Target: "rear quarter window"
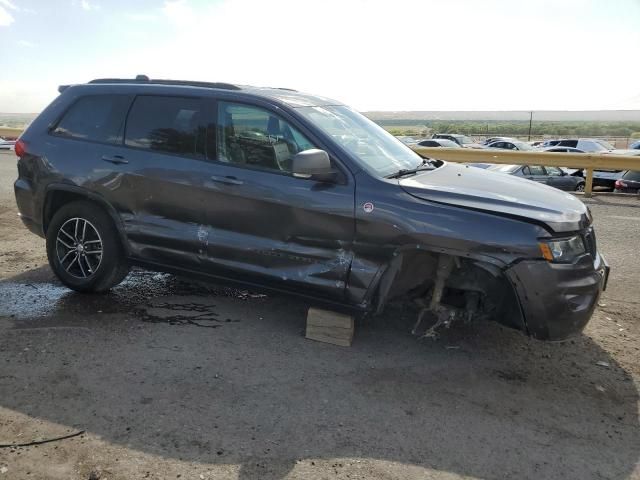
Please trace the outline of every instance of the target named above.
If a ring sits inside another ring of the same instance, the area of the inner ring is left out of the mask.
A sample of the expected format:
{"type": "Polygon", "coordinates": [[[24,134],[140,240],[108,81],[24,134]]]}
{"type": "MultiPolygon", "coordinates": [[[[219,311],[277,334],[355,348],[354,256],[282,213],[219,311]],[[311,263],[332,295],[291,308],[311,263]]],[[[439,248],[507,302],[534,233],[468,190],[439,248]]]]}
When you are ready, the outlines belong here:
{"type": "Polygon", "coordinates": [[[628,171],[624,174],[623,178],[630,181],[635,181],[640,182],[640,171],[628,171]]]}
{"type": "Polygon", "coordinates": [[[114,144],[118,144],[122,142],[125,117],[131,100],[130,95],[93,95],[80,98],[68,109],[52,131],[54,135],[78,139],[114,144]]]}
{"type": "Polygon", "coordinates": [[[201,100],[197,98],[158,96],[137,96],[126,121],[125,145],[132,147],[149,149],[173,154],[193,156],[202,154],[200,145],[204,138],[204,133],[200,127],[201,116],[201,100]]]}

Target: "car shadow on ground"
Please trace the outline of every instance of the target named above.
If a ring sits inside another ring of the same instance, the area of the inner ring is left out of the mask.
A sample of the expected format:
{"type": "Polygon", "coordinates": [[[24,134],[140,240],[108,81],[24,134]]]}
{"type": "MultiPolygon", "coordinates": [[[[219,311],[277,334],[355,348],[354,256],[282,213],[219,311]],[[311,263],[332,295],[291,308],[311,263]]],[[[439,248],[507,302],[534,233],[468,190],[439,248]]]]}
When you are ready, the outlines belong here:
{"type": "Polygon", "coordinates": [[[371,459],[490,479],[515,478],[627,478],[635,468],[640,449],[640,433],[637,414],[638,393],[630,376],[595,341],[584,335],[565,343],[540,343],[494,324],[460,325],[444,331],[438,340],[418,340],[407,333],[414,318],[410,311],[392,307],[382,318],[358,322],[354,345],[347,349],[303,339],[305,303],[285,296],[264,297],[239,290],[195,284],[170,275],[136,272],[109,294],[88,296],[71,292],[54,283],[44,267],[0,283],[0,321],[9,326],[0,330],[1,406],[34,417],[85,430],[115,444],[168,458],[215,464],[240,464],[240,479],[280,479],[299,467],[298,463],[316,460],[371,459]],[[192,311],[208,315],[204,328],[179,319],[192,311]],[[168,308],[178,315],[156,316],[157,310],[168,308]],[[46,340],[46,351],[34,347],[46,340]]]}

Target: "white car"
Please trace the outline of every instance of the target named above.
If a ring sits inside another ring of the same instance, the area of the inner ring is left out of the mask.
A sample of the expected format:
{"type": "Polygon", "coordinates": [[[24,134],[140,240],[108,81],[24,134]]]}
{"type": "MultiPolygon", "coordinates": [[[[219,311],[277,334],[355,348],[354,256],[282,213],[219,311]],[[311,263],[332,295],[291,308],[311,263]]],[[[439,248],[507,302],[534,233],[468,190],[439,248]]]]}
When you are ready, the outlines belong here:
{"type": "Polygon", "coordinates": [[[0,138],[0,150],[14,150],[16,141],[6,140],[1,137],[0,138]]]}
{"type": "Polygon", "coordinates": [[[543,145],[543,147],[569,147],[576,148],[586,153],[602,153],[614,150],[616,148],[609,143],[600,139],[580,138],[578,139],[569,139],[547,140],[543,145]]]}

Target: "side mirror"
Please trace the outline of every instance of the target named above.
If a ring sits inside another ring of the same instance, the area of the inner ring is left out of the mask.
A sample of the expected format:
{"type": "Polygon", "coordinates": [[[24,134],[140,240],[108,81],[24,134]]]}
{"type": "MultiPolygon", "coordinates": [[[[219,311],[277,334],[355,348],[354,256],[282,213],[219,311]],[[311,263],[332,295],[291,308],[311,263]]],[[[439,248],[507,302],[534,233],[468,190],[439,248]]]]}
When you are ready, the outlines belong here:
{"type": "Polygon", "coordinates": [[[324,150],[316,149],[307,149],[293,156],[292,161],[292,173],[295,178],[310,179],[322,182],[331,182],[336,180],[337,172],[331,168],[331,163],[328,155],[324,150]]]}

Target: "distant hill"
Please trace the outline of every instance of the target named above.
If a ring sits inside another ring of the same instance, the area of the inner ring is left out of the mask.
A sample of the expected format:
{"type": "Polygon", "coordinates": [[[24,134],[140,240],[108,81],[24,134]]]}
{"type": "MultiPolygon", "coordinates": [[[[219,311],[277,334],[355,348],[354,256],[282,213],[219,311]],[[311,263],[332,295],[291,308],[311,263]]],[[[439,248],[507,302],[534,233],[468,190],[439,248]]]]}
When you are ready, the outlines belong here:
{"type": "Polygon", "coordinates": [[[24,128],[34,120],[39,113],[0,113],[0,126],[15,128],[24,128]]]}
{"type": "MultiPolygon", "coordinates": [[[[385,122],[396,120],[414,120],[418,122],[422,120],[432,121],[436,120],[445,121],[522,121],[529,120],[530,111],[372,111],[363,113],[372,120],[385,122]]],[[[640,110],[605,110],[603,111],[533,111],[533,121],[553,121],[557,122],[568,121],[623,122],[640,122],[640,110]]]]}

